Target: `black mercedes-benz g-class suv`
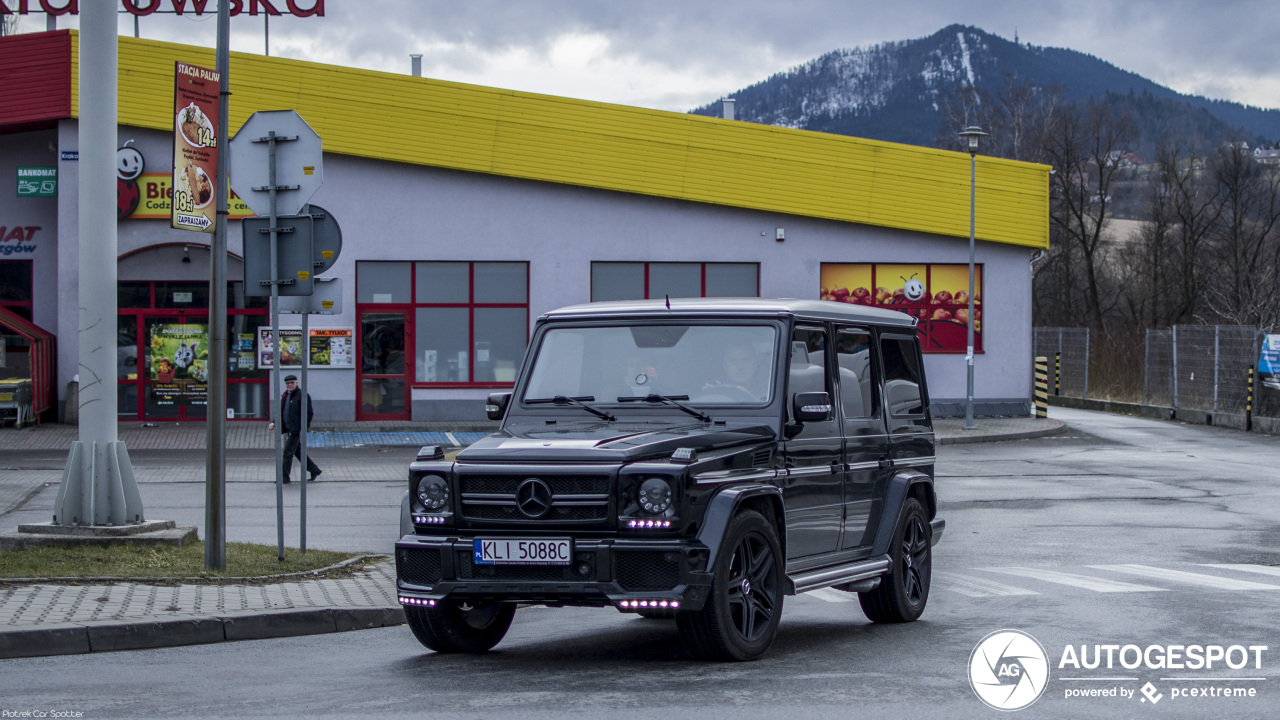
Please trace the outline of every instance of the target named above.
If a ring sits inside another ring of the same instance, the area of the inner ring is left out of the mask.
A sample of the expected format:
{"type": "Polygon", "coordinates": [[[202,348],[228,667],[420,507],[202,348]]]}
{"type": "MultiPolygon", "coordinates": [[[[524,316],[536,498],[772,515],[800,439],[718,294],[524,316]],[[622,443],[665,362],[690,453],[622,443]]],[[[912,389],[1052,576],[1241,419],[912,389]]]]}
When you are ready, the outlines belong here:
{"type": "Polygon", "coordinates": [[[559,309],[539,318],[514,392],[491,394],[486,410],[502,427],[447,461],[437,447],[424,448],[410,466],[396,553],[399,598],[413,632],[426,647],[443,652],[485,652],[503,639],[518,605],[613,607],[623,612],[674,617],[685,642],[700,657],[736,660],[759,659],[773,643],[785,596],[826,587],[858,593],[865,616],[876,622],[914,621],[924,611],[930,587],[931,549],[942,533],[933,481],[934,439],[915,319],[901,313],[824,301],[751,299],[681,300],[589,304],[559,309]]]}

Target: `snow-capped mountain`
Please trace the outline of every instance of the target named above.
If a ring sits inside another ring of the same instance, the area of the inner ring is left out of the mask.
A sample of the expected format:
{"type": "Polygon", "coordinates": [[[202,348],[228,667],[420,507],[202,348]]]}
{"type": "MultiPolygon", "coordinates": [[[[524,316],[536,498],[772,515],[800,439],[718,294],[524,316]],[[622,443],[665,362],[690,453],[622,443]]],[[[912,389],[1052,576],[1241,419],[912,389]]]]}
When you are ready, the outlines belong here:
{"type": "MultiPolygon", "coordinates": [[[[1072,50],[1019,44],[970,26],[951,25],[926,38],[884,43],[869,47],[834,51],[727,96],[736,99],[735,115],[738,120],[925,145],[933,144],[945,128],[941,105],[960,88],[972,87],[997,96],[1009,77],[1043,88],[1058,87],[1067,101],[1102,97],[1135,116],[1145,145],[1170,132],[1216,139],[1242,133],[1245,137],[1273,142],[1280,138],[1280,110],[1264,110],[1233,103],[1183,95],[1089,55],[1072,50]]],[[[715,116],[722,115],[722,102],[716,101],[691,112],[715,116]]]]}

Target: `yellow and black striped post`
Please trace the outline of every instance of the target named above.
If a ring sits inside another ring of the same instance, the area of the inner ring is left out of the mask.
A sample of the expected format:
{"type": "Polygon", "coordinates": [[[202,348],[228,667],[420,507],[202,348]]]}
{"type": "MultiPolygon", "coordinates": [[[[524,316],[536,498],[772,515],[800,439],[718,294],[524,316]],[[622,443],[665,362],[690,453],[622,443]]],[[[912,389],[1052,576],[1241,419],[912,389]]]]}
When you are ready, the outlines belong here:
{"type": "Polygon", "coordinates": [[[1055,355],[1055,367],[1054,390],[1054,396],[1060,396],[1061,364],[1061,352],[1057,352],[1055,355]]]}
{"type": "Polygon", "coordinates": [[[1248,379],[1246,403],[1245,416],[1245,431],[1251,431],[1253,402],[1255,390],[1255,371],[1252,365],[1248,368],[1248,379]]]}
{"type": "Polygon", "coordinates": [[[1048,358],[1043,356],[1037,356],[1035,360],[1035,415],[1038,419],[1047,417],[1048,375],[1048,358]]]}

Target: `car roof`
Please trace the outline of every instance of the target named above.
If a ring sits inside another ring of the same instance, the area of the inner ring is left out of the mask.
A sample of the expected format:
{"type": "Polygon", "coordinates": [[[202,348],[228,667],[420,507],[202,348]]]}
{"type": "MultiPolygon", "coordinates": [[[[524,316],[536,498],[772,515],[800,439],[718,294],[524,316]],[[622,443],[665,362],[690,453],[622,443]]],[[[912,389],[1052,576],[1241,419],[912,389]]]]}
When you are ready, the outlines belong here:
{"type": "Polygon", "coordinates": [[[542,315],[540,319],[597,319],[628,316],[667,317],[774,315],[789,315],[801,318],[867,323],[913,328],[917,322],[915,318],[900,312],[874,307],[818,300],[782,298],[677,298],[668,300],[644,300],[599,302],[562,307],[542,315]]]}

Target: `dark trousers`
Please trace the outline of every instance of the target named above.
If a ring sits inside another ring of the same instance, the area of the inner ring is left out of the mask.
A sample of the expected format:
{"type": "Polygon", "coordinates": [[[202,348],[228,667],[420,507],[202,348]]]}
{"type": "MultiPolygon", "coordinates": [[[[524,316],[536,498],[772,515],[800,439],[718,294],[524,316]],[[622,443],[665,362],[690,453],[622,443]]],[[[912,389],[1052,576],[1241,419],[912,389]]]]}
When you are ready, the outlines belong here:
{"type": "MultiPolygon", "coordinates": [[[[301,461],[300,433],[285,433],[283,453],[283,477],[286,482],[290,479],[293,458],[297,457],[301,461]]],[[[310,475],[314,475],[321,470],[313,460],[310,454],[311,448],[308,447],[307,470],[310,475]]]]}

